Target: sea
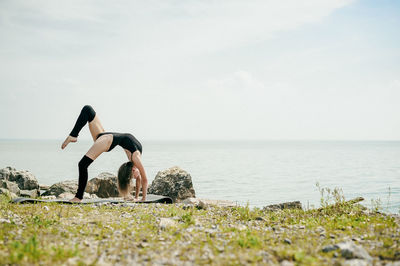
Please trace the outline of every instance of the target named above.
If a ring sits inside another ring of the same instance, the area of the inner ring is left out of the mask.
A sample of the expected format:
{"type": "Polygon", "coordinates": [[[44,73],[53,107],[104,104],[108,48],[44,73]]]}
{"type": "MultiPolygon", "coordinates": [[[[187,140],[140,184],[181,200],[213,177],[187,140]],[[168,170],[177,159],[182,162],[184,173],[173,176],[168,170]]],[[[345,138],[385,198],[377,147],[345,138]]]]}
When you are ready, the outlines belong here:
{"type": "MultiPolygon", "coordinates": [[[[346,200],[361,196],[366,199],[361,204],[371,208],[379,208],[384,212],[400,214],[400,141],[143,141],[143,154],[142,159],[150,184],[158,172],[174,166],[179,166],[191,175],[196,197],[201,198],[233,201],[239,205],[261,208],[267,205],[291,201],[300,201],[305,209],[320,207],[321,199],[328,200],[327,195],[321,196],[321,188],[339,189],[346,200]]],[[[39,183],[50,185],[61,181],[78,179],[78,162],[90,147],[92,142],[88,140],[80,140],[76,143],[70,143],[64,151],[60,147],[63,140],[0,140],[0,168],[11,166],[19,170],[27,170],[34,174],[39,183]]],[[[113,151],[102,154],[89,168],[89,179],[103,172],[116,174],[119,166],[128,159],[122,148],[117,146],[113,151]]]]}

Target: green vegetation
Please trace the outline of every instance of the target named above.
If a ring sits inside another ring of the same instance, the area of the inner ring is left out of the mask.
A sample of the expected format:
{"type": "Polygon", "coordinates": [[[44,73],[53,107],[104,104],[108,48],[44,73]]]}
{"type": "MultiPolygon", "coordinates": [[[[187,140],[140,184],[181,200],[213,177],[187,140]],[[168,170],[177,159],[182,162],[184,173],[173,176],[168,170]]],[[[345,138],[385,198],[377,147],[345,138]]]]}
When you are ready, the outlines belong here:
{"type": "Polygon", "coordinates": [[[352,241],[363,248],[377,261],[385,262],[400,260],[400,220],[399,216],[383,214],[375,210],[367,210],[359,204],[346,204],[339,190],[320,189],[324,193],[320,209],[301,210],[265,211],[258,209],[252,209],[248,206],[231,208],[211,206],[203,210],[194,206],[153,204],[149,205],[138,204],[130,206],[100,205],[21,204],[11,204],[6,196],[0,197],[0,264],[51,265],[57,264],[88,265],[107,263],[114,264],[144,263],[181,264],[185,262],[197,264],[278,264],[285,259],[299,265],[331,265],[345,261],[338,250],[322,252],[323,247],[345,241],[352,241]],[[171,221],[166,227],[160,225],[161,217],[171,221]]]}

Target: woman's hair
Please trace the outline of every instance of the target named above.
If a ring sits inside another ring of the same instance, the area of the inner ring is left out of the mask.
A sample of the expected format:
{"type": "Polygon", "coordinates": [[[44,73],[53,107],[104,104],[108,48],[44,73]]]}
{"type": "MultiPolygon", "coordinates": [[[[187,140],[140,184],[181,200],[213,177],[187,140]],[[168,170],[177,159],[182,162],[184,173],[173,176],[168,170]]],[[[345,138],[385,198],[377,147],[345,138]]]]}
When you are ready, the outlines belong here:
{"type": "Polygon", "coordinates": [[[118,187],[120,194],[125,195],[128,193],[128,190],[132,175],[133,162],[129,161],[130,162],[123,163],[120,167],[118,171],[118,187]]]}

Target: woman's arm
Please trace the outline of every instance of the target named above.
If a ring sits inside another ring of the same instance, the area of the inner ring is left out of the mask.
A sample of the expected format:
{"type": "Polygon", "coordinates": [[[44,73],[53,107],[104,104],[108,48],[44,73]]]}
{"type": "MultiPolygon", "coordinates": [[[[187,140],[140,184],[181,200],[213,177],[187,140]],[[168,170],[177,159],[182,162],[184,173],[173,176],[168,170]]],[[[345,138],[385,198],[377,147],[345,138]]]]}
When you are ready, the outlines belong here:
{"type": "Polygon", "coordinates": [[[141,183],[141,179],[139,176],[137,179],[136,177],[136,181],[135,194],[135,199],[138,199],[139,198],[139,194],[141,183]]]}
{"type": "Polygon", "coordinates": [[[140,173],[141,179],[140,177],[140,182],[142,186],[142,201],[146,200],[148,183],[147,178],[147,176],[143,165],[142,164],[140,156],[140,153],[137,151],[133,153],[131,157],[135,167],[137,167],[140,173]]]}

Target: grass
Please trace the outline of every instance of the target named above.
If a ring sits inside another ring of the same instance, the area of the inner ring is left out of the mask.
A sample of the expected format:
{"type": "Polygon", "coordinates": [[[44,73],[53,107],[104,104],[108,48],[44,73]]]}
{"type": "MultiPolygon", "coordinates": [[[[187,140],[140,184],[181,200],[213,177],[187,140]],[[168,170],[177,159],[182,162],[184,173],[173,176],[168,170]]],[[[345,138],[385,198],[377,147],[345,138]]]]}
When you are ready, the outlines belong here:
{"type": "Polygon", "coordinates": [[[368,210],[357,204],[345,204],[339,190],[324,190],[324,196],[329,195],[330,199],[321,201],[322,209],[269,211],[243,206],[230,208],[212,207],[201,209],[176,204],[172,205],[153,204],[149,205],[138,204],[133,207],[123,207],[108,205],[97,206],[93,205],[27,204],[11,204],[6,196],[0,197],[0,264],[44,265],[65,264],[82,265],[109,264],[132,264],[136,263],[149,264],[157,263],[168,264],[213,264],[217,265],[246,264],[277,264],[286,259],[298,265],[333,265],[344,261],[339,252],[335,251],[324,253],[321,248],[343,241],[350,240],[366,249],[376,263],[379,259],[383,262],[400,260],[400,217],[385,214],[372,210],[368,210]],[[175,226],[160,228],[160,218],[168,218],[175,221],[175,226]]]}

